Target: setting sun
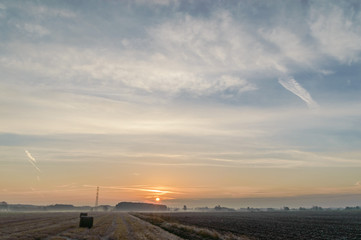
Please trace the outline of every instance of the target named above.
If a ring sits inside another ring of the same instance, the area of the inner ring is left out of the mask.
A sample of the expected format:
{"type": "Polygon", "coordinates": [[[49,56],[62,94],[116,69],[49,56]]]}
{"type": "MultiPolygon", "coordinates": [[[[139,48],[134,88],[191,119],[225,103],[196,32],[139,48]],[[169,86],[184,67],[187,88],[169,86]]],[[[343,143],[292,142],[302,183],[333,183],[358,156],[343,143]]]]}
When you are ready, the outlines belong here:
{"type": "Polygon", "coordinates": [[[160,198],[158,197],[155,199],[158,203],[160,200],[160,198]]]}

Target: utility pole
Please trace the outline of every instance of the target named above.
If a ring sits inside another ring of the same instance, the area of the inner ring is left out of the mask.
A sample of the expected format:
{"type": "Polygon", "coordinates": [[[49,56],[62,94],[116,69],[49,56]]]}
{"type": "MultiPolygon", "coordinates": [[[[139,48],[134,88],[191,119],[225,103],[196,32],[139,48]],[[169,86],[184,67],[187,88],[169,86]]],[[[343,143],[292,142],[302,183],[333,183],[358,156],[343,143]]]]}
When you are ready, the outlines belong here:
{"type": "Polygon", "coordinates": [[[98,203],[99,193],[99,185],[97,188],[96,196],[95,207],[98,207],[98,203]]]}

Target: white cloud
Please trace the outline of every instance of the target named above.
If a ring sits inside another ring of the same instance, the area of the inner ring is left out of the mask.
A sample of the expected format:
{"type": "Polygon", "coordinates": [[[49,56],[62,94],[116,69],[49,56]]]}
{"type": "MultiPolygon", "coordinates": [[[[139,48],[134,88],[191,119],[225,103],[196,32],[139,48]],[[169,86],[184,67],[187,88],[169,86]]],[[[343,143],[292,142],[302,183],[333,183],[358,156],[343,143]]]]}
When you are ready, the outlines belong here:
{"type": "Polygon", "coordinates": [[[349,63],[361,60],[360,59],[361,43],[361,30],[359,26],[361,25],[361,15],[359,11],[351,10],[350,9],[346,10],[334,4],[317,4],[312,6],[311,10],[309,23],[312,35],[319,43],[322,52],[333,57],[343,63],[349,63]]]}
{"type": "Polygon", "coordinates": [[[227,90],[231,91],[235,91],[236,93],[240,93],[248,91],[257,90],[257,87],[253,84],[247,81],[233,76],[227,75],[222,75],[219,81],[217,82],[216,83],[216,87],[213,88],[217,89],[221,92],[227,90]]]}
{"type": "Polygon", "coordinates": [[[44,27],[43,26],[31,24],[25,23],[24,25],[24,29],[30,33],[35,33],[41,36],[48,35],[50,34],[50,31],[44,27]]]}
{"type": "Polygon", "coordinates": [[[32,165],[38,172],[41,172],[41,170],[37,167],[35,158],[34,158],[26,149],[25,152],[28,158],[28,160],[32,165]]]}
{"type": "Polygon", "coordinates": [[[303,100],[307,104],[309,108],[314,109],[318,108],[318,104],[314,101],[308,91],[301,86],[296,80],[291,77],[281,77],[280,79],[279,77],[279,82],[283,87],[296,95],[303,100]]]}
{"type": "Polygon", "coordinates": [[[273,56],[267,50],[263,44],[241,23],[234,20],[228,11],[224,11],[214,12],[211,18],[206,19],[193,17],[188,15],[181,15],[168,22],[159,25],[150,29],[149,33],[158,51],[163,52],[172,59],[176,59],[191,69],[191,71],[208,73],[233,71],[246,72],[250,72],[256,70],[269,70],[282,63],[275,63],[273,56]]]}
{"type": "MultiPolygon", "coordinates": [[[[307,41],[307,33],[299,33],[294,30],[281,25],[269,28],[250,29],[245,23],[237,21],[229,11],[218,10],[211,13],[209,17],[197,17],[181,13],[175,15],[171,19],[148,27],[142,39],[132,39],[125,35],[121,40],[123,48],[83,48],[79,46],[65,46],[53,43],[39,46],[21,41],[15,41],[2,44],[14,55],[2,56],[0,60],[4,67],[25,74],[30,73],[37,77],[50,78],[51,80],[42,83],[52,88],[86,88],[106,91],[110,89],[124,91],[140,90],[154,95],[161,94],[160,98],[167,96],[173,97],[185,93],[197,96],[204,96],[215,95],[222,97],[235,97],[241,93],[260,89],[258,85],[254,79],[272,80],[281,74],[292,74],[303,68],[324,72],[319,64],[326,54],[331,54],[336,48],[332,45],[323,44],[322,53],[315,45],[307,41]],[[324,49],[334,49],[329,51],[324,49]]],[[[348,31],[347,24],[339,24],[339,28],[346,32],[347,37],[350,41],[349,46],[345,43],[339,55],[338,49],[334,54],[343,59],[347,58],[355,60],[358,53],[358,42],[359,36],[352,24],[348,31]]],[[[323,35],[321,31],[326,31],[330,35],[339,37],[334,30],[317,30],[321,25],[322,20],[313,13],[309,22],[314,35],[321,42],[332,37],[323,35]]],[[[18,23],[18,27],[30,33],[41,35],[49,34],[49,30],[38,24],[29,22],[22,24],[18,23]]],[[[309,106],[314,105],[312,100],[306,90],[298,88],[299,97],[308,102],[309,106]]],[[[33,9],[45,14],[47,7],[39,6],[33,9]]],[[[335,21],[340,22],[342,15],[338,14],[335,21]]],[[[322,15],[328,20],[330,16],[326,13],[322,15]]],[[[64,11],[54,7],[54,11],[64,11]]],[[[84,32],[94,30],[85,28],[84,32]]]]}
{"type": "MultiPolygon", "coordinates": [[[[259,28],[250,28],[247,23],[236,19],[229,10],[213,10],[208,17],[198,17],[183,13],[179,13],[158,24],[146,25],[144,34],[141,38],[133,39],[125,34],[120,40],[123,44],[123,48],[88,48],[52,43],[40,46],[34,45],[18,40],[3,44],[3,46],[13,52],[13,56],[2,56],[1,61],[3,66],[22,72],[27,72],[52,78],[47,84],[63,85],[65,80],[69,85],[75,77],[81,86],[96,85],[98,89],[107,86],[112,89],[123,87],[133,88],[152,93],[160,92],[172,96],[185,92],[200,96],[218,93],[232,89],[232,95],[257,89],[254,79],[274,79],[281,73],[294,74],[299,68],[320,69],[318,65],[325,55],[332,55],[342,61],[355,61],[361,49],[360,43],[360,33],[356,26],[360,15],[355,14],[356,22],[351,22],[337,6],[331,5],[332,14],[327,12],[321,3],[319,7],[312,5],[309,22],[312,36],[320,42],[321,50],[308,39],[308,33],[300,32],[290,28],[285,24],[271,25],[267,28],[261,24],[259,28]],[[226,87],[223,76],[231,76],[239,81],[232,81],[232,85],[226,87]],[[54,78],[63,80],[54,83],[54,78]]],[[[53,15],[75,17],[74,12],[66,9],[29,4],[32,13],[48,18],[53,15]]],[[[17,26],[27,32],[42,36],[50,34],[49,25],[41,25],[36,21],[23,23],[19,22],[17,26]]],[[[82,32],[92,35],[94,29],[80,22],[77,27],[83,26],[82,32]]],[[[157,4],[169,4],[169,1],[152,1],[157,4]]],[[[59,26],[67,22],[58,21],[59,26]]],[[[99,38],[104,47],[103,38],[99,38]]]]}
{"type": "Polygon", "coordinates": [[[171,4],[178,4],[179,1],[177,0],[135,0],[136,3],[140,5],[154,5],[167,6],[171,4]]]}
{"type": "Polygon", "coordinates": [[[37,18],[42,18],[46,19],[49,17],[54,17],[71,18],[75,18],[76,16],[75,12],[72,11],[68,9],[65,9],[57,7],[48,7],[44,5],[36,4],[32,4],[26,5],[20,4],[16,6],[21,9],[25,10],[32,15],[39,17],[37,18]]]}
{"type": "Polygon", "coordinates": [[[0,4],[0,18],[5,18],[6,16],[6,9],[7,9],[5,5],[1,3],[0,4]]]}
{"type": "Polygon", "coordinates": [[[298,34],[293,29],[289,30],[285,28],[280,27],[276,27],[276,28],[268,30],[264,29],[259,30],[259,32],[264,39],[276,45],[278,49],[279,53],[274,57],[279,57],[278,61],[286,66],[289,59],[303,66],[312,67],[312,65],[319,57],[316,50],[312,45],[306,44],[298,34]]]}
{"type": "Polygon", "coordinates": [[[40,36],[50,35],[50,31],[44,27],[40,25],[34,24],[25,23],[23,24],[15,24],[15,25],[18,29],[23,30],[31,34],[36,34],[40,36]]]}
{"type": "Polygon", "coordinates": [[[26,149],[25,152],[26,154],[32,162],[36,163],[36,159],[30,154],[30,151],[29,153],[26,149]]]}
{"type": "Polygon", "coordinates": [[[9,69],[25,73],[27,72],[48,78],[52,78],[52,80],[45,83],[50,87],[56,87],[60,85],[69,87],[92,88],[95,86],[98,90],[102,89],[127,88],[142,90],[148,92],[165,94],[171,96],[177,95],[182,92],[187,92],[199,96],[213,94],[232,89],[228,94],[239,94],[246,91],[251,91],[257,89],[255,85],[239,77],[223,75],[223,71],[215,72],[216,76],[212,76],[208,74],[208,70],[194,71],[188,69],[183,62],[175,62],[171,59],[160,54],[156,54],[140,59],[138,53],[126,52],[114,52],[104,51],[97,49],[84,51],[76,48],[62,48],[59,46],[54,46],[40,49],[35,46],[25,44],[19,45],[15,43],[7,46],[17,52],[21,52],[27,56],[26,58],[8,57],[4,56],[0,58],[0,62],[9,69]],[[83,84],[76,85],[75,82],[83,84]],[[73,81],[75,77],[77,81],[73,81]]]}

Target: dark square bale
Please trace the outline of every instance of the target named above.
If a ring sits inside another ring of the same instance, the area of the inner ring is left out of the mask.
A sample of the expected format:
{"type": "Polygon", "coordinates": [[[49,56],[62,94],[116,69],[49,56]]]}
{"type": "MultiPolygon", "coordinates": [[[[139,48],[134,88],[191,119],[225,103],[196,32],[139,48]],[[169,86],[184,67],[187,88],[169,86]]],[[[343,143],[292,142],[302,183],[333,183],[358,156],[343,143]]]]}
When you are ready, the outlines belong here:
{"type": "Polygon", "coordinates": [[[93,217],[83,216],[79,218],[81,219],[80,220],[79,227],[87,228],[91,228],[93,225],[93,217]]]}
{"type": "Polygon", "coordinates": [[[80,217],[84,216],[88,216],[88,213],[80,213],[80,217]]]}

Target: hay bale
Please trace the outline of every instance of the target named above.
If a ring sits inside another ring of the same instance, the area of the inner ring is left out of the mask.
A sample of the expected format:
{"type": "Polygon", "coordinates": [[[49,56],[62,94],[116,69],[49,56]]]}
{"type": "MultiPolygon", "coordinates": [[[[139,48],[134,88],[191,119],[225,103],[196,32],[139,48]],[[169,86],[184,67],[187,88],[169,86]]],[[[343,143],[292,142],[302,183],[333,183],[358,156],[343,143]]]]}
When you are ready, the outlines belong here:
{"type": "Polygon", "coordinates": [[[91,228],[93,225],[93,217],[85,216],[81,216],[83,217],[80,217],[79,227],[87,228],[91,228]]]}
{"type": "Polygon", "coordinates": [[[80,217],[84,216],[88,216],[88,213],[80,213],[80,217]]]}

